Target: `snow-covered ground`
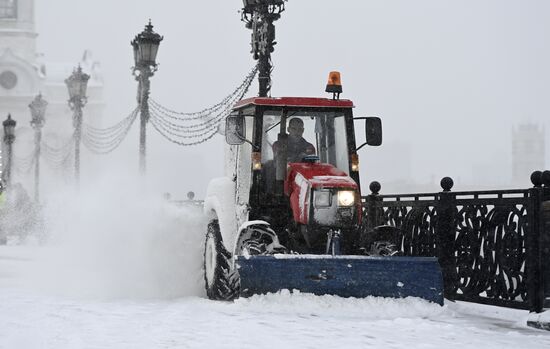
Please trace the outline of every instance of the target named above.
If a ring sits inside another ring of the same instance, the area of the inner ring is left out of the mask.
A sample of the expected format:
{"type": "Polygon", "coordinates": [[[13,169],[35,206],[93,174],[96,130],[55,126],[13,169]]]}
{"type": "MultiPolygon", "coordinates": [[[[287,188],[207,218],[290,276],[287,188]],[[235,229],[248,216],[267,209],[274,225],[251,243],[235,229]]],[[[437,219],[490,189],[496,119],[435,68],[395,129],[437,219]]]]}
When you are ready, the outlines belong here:
{"type": "Polygon", "coordinates": [[[528,312],[459,302],[448,302],[442,307],[417,299],[347,299],[329,296],[318,297],[306,294],[291,294],[287,291],[228,302],[214,302],[204,298],[201,269],[204,220],[195,208],[176,208],[159,200],[141,200],[129,193],[109,196],[109,203],[105,204],[104,195],[94,194],[83,195],[77,202],[53,201],[45,208],[48,239],[45,245],[32,240],[25,246],[0,246],[0,349],[39,348],[322,348],[543,348],[550,348],[550,332],[526,327],[528,312]]]}
{"type": "Polygon", "coordinates": [[[329,347],[348,348],[550,348],[550,333],[525,327],[525,313],[466,304],[448,304],[442,308],[414,299],[407,300],[371,299],[345,299],[327,296],[293,295],[285,293],[241,299],[231,303],[213,302],[200,297],[184,297],[172,300],[160,299],[136,300],[128,299],[106,300],[63,298],[3,288],[1,292],[0,314],[0,348],[325,348],[329,347]]]}

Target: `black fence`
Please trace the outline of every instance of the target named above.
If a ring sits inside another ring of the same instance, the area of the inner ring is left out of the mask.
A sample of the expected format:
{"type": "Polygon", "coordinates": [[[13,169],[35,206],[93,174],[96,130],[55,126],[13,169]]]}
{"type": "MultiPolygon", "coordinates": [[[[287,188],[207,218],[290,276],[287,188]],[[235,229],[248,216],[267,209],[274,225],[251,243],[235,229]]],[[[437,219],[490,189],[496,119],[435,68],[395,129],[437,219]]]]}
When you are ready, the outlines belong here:
{"type": "Polygon", "coordinates": [[[550,171],[535,171],[530,178],[535,187],[529,189],[457,192],[452,192],[453,180],[447,176],[441,180],[442,192],[392,195],[379,195],[381,187],[377,181],[370,184],[371,194],[362,198],[365,216],[364,223],[367,231],[384,224],[398,228],[394,240],[405,256],[434,256],[438,258],[443,271],[446,298],[529,310],[539,312],[550,305],[550,171]]]}

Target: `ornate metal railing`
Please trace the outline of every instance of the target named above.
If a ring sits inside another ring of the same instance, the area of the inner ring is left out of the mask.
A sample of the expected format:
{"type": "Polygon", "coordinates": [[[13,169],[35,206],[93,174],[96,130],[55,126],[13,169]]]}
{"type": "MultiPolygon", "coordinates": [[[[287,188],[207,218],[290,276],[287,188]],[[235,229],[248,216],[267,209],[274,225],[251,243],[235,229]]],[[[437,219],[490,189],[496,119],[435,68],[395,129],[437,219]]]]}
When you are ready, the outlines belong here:
{"type": "Polygon", "coordinates": [[[397,228],[394,241],[405,256],[434,256],[438,258],[443,271],[446,298],[510,307],[527,309],[539,312],[545,307],[550,307],[550,171],[536,171],[531,177],[534,187],[529,189],[459,192],[452,192],[453,180],[448,177],[441,180],[442,192],[437,193],[402,194],[396,195],[379,195],[381,187],[377,181],[370,184],[371,194],[362,198],[366,217],[364,221],[366,234],[376,226],[389,225],[397,228]]]}
{"type": "Polygon", "coordinates": [[[170,202],[175,205],[179,207],[201,208],[204,206],[204,200],[171,200],[170,202]]]}

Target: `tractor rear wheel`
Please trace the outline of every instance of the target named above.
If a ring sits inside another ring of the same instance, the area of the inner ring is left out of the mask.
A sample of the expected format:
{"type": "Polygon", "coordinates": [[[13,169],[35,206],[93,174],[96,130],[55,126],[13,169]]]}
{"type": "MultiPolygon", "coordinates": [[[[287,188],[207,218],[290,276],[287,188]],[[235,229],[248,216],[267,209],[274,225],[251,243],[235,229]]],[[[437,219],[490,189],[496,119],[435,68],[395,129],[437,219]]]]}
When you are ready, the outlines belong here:
{"type": "Polygon", "coordinates": [[[215,300],[232,300],[238,296],[238,275],[231,267],[230,258],[231,260],[231,253],[227,251],[223,245],[218,220],[212,220],[208,225],[205,244],[204,255],[204,275],[206,291],[208,298],[215,300]]]}

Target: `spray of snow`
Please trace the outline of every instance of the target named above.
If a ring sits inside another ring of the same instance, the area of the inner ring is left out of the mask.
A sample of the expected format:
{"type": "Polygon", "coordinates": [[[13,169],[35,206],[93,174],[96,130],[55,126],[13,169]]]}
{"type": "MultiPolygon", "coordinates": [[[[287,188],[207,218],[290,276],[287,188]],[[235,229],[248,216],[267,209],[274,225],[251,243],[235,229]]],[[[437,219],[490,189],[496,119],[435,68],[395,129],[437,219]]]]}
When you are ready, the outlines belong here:
{"type": "Polygon", "coordinates": [[[16,244],[24,242],[28,240],[35,240],[40,237],[40,233],[42,229],[42,224],[39,207],[33,202],[24,188],[20,183],[15,183],[0,195],[0,244],[16,244]]]}
{"type": "Polygon", "coordinates": [[[44,208],[45,228],[48,235],[46,246],[38,249],[40,254],[27,276],[33,287],[77,297],[124,298],[171,298],[203,294],[202,267],[202,253],[206,222],[199,207],[178,207],[164,200],[160,193],[151,194],[132,181],[111,179],[80,191],[77,195],[61,193],[55,197],[50,197],[44,208]]]}

